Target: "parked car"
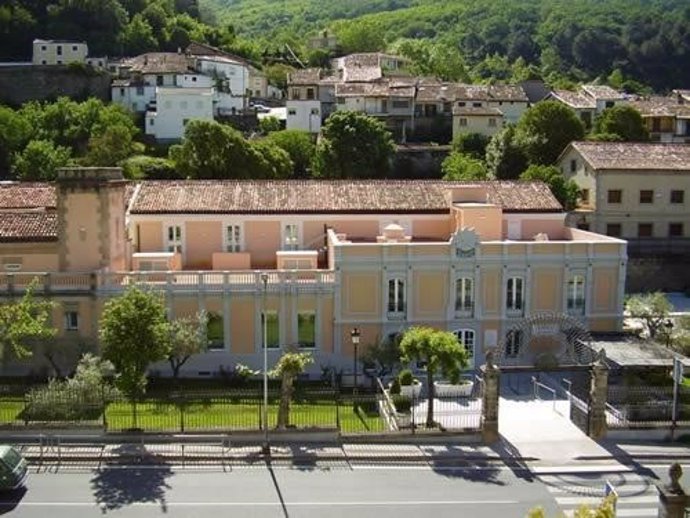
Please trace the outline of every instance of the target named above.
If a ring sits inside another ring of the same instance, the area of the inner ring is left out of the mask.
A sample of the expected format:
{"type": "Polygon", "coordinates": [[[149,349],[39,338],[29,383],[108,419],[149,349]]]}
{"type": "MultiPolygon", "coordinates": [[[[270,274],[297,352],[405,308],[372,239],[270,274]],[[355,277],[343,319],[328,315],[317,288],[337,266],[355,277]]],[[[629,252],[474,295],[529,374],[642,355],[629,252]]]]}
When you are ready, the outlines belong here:
{"type": "Polygon", "coordinates": [[[0,490],[12,490],[23,486],[28,474],[28,467],[27,462],[22,456],[17,449],[8,445],[0,445],[0,490]]]}
{"type": "Polygon", "coordinates": [[[268,113],[272,110],[270,108],[262,104],[255,103],[249,107],[256,112],[259,113],[268,113]]]}

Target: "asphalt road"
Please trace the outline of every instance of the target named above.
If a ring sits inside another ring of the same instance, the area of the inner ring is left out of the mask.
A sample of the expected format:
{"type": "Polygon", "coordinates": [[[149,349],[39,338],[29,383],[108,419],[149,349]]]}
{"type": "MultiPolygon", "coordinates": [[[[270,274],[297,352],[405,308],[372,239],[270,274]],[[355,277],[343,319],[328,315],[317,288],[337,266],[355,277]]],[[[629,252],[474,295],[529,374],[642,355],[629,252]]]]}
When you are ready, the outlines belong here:
{"type": "Polygon", "coordinates": [[[527,471],[510,468],[504,465],[478,464],[462,468],[416,465],[403,466],[326,464],[295,466],[274,466],[258,465],[223,469],[219,467],[108,467],[93,469],[83,466],[44,470],[33,468],[25,491],[4,495],[0,504],[0,513],[20,517],[76,518],[90,516],[150,517],[159,515],[172,518],[233,516],[242,517],[402,517],[427,515],[437,517],[482,517],[523,518],[529,509],[541,504],[552,517],[557,511],[556,502],[544,483],[527,471]]]}

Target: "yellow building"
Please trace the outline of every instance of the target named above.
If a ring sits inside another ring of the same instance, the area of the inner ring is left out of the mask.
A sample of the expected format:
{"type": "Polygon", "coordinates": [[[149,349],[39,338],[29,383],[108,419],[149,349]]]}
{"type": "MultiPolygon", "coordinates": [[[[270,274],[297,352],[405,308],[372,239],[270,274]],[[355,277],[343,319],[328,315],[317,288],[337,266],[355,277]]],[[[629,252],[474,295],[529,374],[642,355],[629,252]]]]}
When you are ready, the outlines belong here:
{"type": "MultiPolygon", "coordinates": [[[[266,320],[269,361],[273,363],[284,346],[297,345],[315,354],[315,373],[322,366],[350,367],[354,348],[349,337],[353,326],[361,329],[361,349],[413,325],[425,324],[457,332],[478,365],[487,350],[501,341],[512,323],[537,312],[552,311],[575,315],[594,331],[620,330],[626,267],[626,244],[621,240],[567,227],[563,210],[544,184],[521,182],[360,181],[185,181],[126,183],[117,169],[63,169],[55,184],[12,184],[0,186],[0,260],[0,292],[8,296],[19,293],[37,277],[40,291],[60,302],[53,319],[63,337],[93,342],[103,301],[138,283],[163,292],[172,317],[206,311],[214,321],[211,350],[185,364],[185,375],[207,375],[240,362],[259,367],[262,354],[262,314],[266,320]]],[[[514,336],[511,348],[520,349],[520,336],[514,336]]]]}
{"type": "Polygon", "coordinates": [[[681,144],[624,143],[608,142],[574,142],[566,148],[559,159],[558,164],[564,174],[575,181],[581,188],[581,200],[578,209],[571,214],[570,221],[573,226],[629,240],[630,254],[665,253],[671,252],[686,253],[690,250],[690,179],[690,146],[681,144]]]}

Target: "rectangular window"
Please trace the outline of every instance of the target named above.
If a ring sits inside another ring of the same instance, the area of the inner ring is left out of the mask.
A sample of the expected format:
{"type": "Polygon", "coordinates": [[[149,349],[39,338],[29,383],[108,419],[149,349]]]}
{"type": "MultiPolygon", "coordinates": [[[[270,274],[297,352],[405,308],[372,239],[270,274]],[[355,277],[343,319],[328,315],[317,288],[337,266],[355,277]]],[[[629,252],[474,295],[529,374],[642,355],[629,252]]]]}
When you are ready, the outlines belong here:
{"type": "Polygon", "coordinates": [[[461,101],[457,103],[459,107],[464,107],[466,106],[466,102],[462,101],[461,101]]]}
{"type": "Polygon", "coordinates": [[[684,235],[684,227],[683,223],[669,223],[669,237],[683,237],[684,235]]]}
{"type": "Polygon", "coordinates": [[[284,250],[299,250],[299,243],[298,228],[297,224],[286,224],[284,227],[284,250]]]}
{"type": "Polygon", "coordinates": [[[319,109],[317,108],[312,108],[310,113],[313,115],[318,116],[319,114],[319,109]]]}
{"type": "Polygon", "coordinates": [[[79,326],[79,316],[78,312],[73,310],[68,310],[70,311],[65,311],[64,316],[64,329],[70,331],[74,331],[78,330],[79,326]]]}
{"type": "Polygon", "coordinates": [[[155,121],[152,117],[150,120],[149,118],[149,124],[150,126],[154,126],[155,125],[155,121]]]}
{"type": "Polygon", "coordinates": [[[653,227],[652,223],[639,223],[638,226],[638,237],[652,237],[653,235],[653,227]]]}
{"type": "Polygon", "coordinates": [[[509,312],[522,312],[524,303],[523,284],[523,278],[519,277],[512,277],[508,279],[506,297],[507,295],[506,307],[509,312]]]}
{"type": "Polygon", "coordinates": [[[653,203],[654,191],[652,190],[640,190],[639,197],[639,203],[644,204],[649,204],[653,203]]]}
{"type": "Polygon", "coordinates": [[[482,107],[482,103],[480,102],[473,102],[472,105],[473,107],[478,108],[482,107]]]}
{"type": "Polygon", "coordinates": [[[241,230],[239,225],[227,225],[226,228],[226,252],[236,253],[241,251],[241,230]]]}
{"type": "Polygon", "coordinates": [[[585,278],[581,275],[574,275],[568,279],[567,294],[567,308],[569,312],[580,314],[584,314],[585,304],[585,278]]]}
{"type": "Polygon", "coordinates": [[[291,116],[295,116],[296,114],[296,109],[292,108],[289,108],[288,111],[288,115],[291,116]]]}
{"type": "Polygon", "coordinates": [[[223,317],[215,312],[208,315],[207,328],[207,332],[208,350],[218,350],[224,348],[224,326],[223,317]]]}
{"type": "Polygon", "coordinates": [[[315,97],[315,92],[313,88],[307,88],[306,91],[306,99],[309,100],[313,100],[315,97]]]}
{"type": "Polygon", "coordinates": [[[409,104],[410,105],[408,100],[393,100],[392,103],[392,107],[394,108],[401,109],[405,109],[409,108],[409,104]]]}
{"type": "Polygon", "coordinates": [[[406,308],[405,280],[401,278],[394,278],[388,280],[388,314],[401,314],[405,312],[406,308]]]}
{"type": "Polygon", "coordinates": [[[298,89],[293,89],[292,92],[291,99],[296,100],[300,100],[300,90],[298,89]]]}
{"type": "Polygon", "coordinates": [[[77,47],[75,44],[73,47],[72,45],[72,50],[73,52],[77,52],[77,47]]]}
{"type": "Polygon", "coordinates": [[[468,121],[467,118],[460,118],[459,121],[459,126],[461,127],[465,127],[468,125],[468,121]]]}
{"type": "Polygon", "coordinates": [[[464,277],[456,279],[456,297],[455,308],[456,312],[471,313],[473,309],[473,279],[464,277]]]}
{"type": "Polygon", "coordinates": [[[572,159],[570,162],[570,171],[571,173],[575,173],[577,170],[577,161],[576,159],[572,159]]]}
{"type": "Polygon", "coordinates": [[[143,96],[144,94],[144,87],[142,86],[137,86],[136,89],[136,95],[139,96],[143,96]]]}
{"type": "Polygon", "coordinates": [[[506,336],[505,354],[507,357],[514,358],[518,356],[522,347],[523,335],[521,330],[514,330],[509,332],[506,336]]]}
{"type": "Polygon", "coordinates": [[[278,313],[274,311],[267,311],[262,314],[261,318],[262,332],[261,336],[262,338],[262,349],[265,342],[267,349],[272,349],[279,348],[280,344],[280,334],[278,313]]]}
{"type": "Polygon", "coordinates": [[[56,47],[56,51],[57,55],[62,55],[62,47],[63,46],[59,45],[56,47]]]}
{"type": "Polygon", "coordinates": [[[615,204],[620,204],[622,201],[622,190],[609,190],[607,194],[608,198],[608,203],[615,204]]]}
{"type": "Polygon", "coordinates": [[[489,118],[488,121],[488,126],[491,127],[496,127],[496,119],[494,118],[489,118]]]}
{"type": "Polygon", "coordinates": [[[384,113],[388,113],[388,101],[384,99],[384,100],[381,101],[381,112],[384,113]]]}
{"type": "Polygon", "coordinates": [[[182,227],[177,225],[167,226],[167,251],[170,252],[182,253],[182,227]]]}
{"type": "Polygon", "coordinates": [[[671,190],[670,197],[670,202],[673,204],[683,204],[684,202],[684,191],[682,190],[671,190]]]}
{"type": "Polygon", "coordinates": [[[337,104],[345,104],[346,102],[345,98],[344,97],[340,97],[338,98],[337,99],[337,104]]]}
{"type": "Polygon", "coordinates": [[[301,348],[315,348],[316,336],[316,325],[315,314],[312,310],[311,312],[298,312],[298,321],[297,325],[298,331],[298,343],[301,348]]]}
{"type": "Polygon", "coordinates": [[[119,89],[120,97],[125,97],[125,88],[121,88],[119,89]]]}
{"type": "Polygon", "coordinates": [[[475,331],[468,329],[459,329],[461,330],[455,331],[455,333],[459,341],[465,348],[468,354],[468,357],[471,362],[474,357],[475,341],[475,331]]]}
{"type": "Polygon", "coordinates": [[[41,50],[44,51],[48,50],[46,49],[48,48],[44,45],[45,46],[41,46],[41,50]]]}
{"type": "Polygon", "coordinates": [[[156,75],[156,85],[159,86],[163,86],[164,82],[164,78],[162,75],[158,75],[157,77],[156,75]]]}
{"type": "Polygon", "coordinates": [[[622,225],[619,223],[609,223],[606,227],[606,235],[613,237],[620,237],[622,234],[622,225]]]}

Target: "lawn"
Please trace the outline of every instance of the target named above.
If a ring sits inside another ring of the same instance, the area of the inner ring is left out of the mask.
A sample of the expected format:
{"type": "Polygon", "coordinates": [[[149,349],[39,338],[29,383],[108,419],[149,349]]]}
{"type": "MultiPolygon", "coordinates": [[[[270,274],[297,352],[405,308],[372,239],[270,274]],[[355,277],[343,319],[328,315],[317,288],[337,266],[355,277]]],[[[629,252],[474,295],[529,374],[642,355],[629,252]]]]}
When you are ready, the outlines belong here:
{"type": "MultiPolygon", "coordinates": [[[[161,399],[150,399],[137,404],[137,427],[147,431],[173,432],[180,431],[183,425],[185,431],[220,430],[258,430],[260,424],[261,400],[247,398],[233,399],[210,398],[182,404],[174,403],[161,399]]],[[[347,433],[380,432],[384,431],[384,425],[376,409],[375,402],[369,401],[363,402],[354,408],[351,400],[341,400],[338,406],[333,400],[299,400],[291,405],[290,423],[297,428],[336,428],[339,420],[341,431],[347,433]]],[[[123,401],[111,403],[107,406],[105,413],[108,430],[115,431],[133,428],[132,409],[129,403],[123,401]]],[[[10,424],[21,420],[21,415],[25,402],[20,398],[0,398],[0,424],[10,424]]],[[[274,429],[277,419],[278,401],[270,400],[268,413],[269,425],[274,429]]],[[[102,415],[97,419],[102,422],[102,415]]]]}

